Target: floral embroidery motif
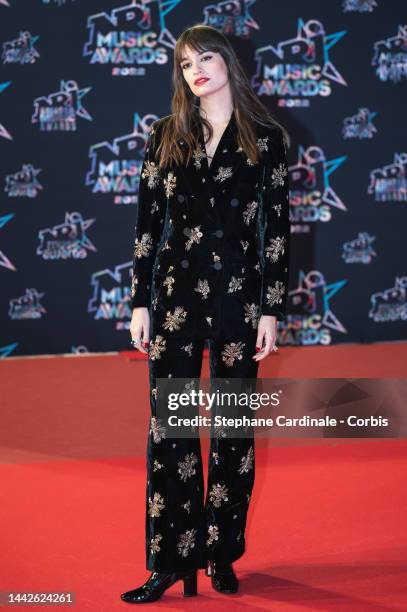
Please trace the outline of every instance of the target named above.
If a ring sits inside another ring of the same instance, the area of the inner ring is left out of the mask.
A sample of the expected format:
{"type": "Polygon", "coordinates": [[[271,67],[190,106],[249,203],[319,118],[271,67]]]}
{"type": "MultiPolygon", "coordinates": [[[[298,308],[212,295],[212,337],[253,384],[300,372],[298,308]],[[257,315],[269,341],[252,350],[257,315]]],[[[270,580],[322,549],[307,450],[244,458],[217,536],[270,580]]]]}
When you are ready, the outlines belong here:
{"type": "Polygon", "coordinates": [[[159,178],[159,168],[157,164],[146,159],[144,166],[145,166],[140,176],[144,179],[148,178],[147,185],[149,189],[153,189],[158,186],[159,178]]]}
{"type": "Polygon", "coordinates": [[[265,252],[265,256],[271,259],[272,262],[277,262],[280,254],[283,255],[284,253],[285,240],[286,242],[285,236],[278,236],[274,238],[269,239],[270,245],[266,247],[265,252]]]}
{"type": "Polygon", "coordinates": [[[213,542],[219,539],[219,528],[216,524],[214,525],[209,525],[208,528],[208,534],[209,536],[206,542],[207,547],[208,546],[212,545],[213,542]]]}
{"type": "Polygon", "coordinates": [[[193,153],[194,163],[194,165],[196,169],[200,169],[201,167],[201,160],[206,157],[207,157],[206,154],[201,145],[199,145],[195,150],[193,153]]]}
{"type": "Polygon", "coordinates": [[[152,204],[150,212],[152,214],[156,212],[158,209],[159,211],[159,207],[156,201],[155,200],[152,204]]]}
{"type": "Polygon", "coordinates": [[[180,539],[177,545],[177,549],[179,554],[183,557],[187,557],[189,553],[190,548],[195,548],[195,536],[198,530],[194,529],[188,530],[184,533],[180,534],[180,539]]]}
{"type": "Polygon", "coordinates": [[[242,246],[244,253],[246,253],[246,251],[250,243],[248,242],[250,241],[245,241],[241,240],[240,242],[242,246]]]}
{"type": "Polygon", "coordinates": [[[180,475],[181,480],[185,482],[194,475],[196,474],[196,470],[194,466],[198,463],[198,457],[194,453],[190,453],[185,455],[184,461],[178,461],[177,464],[179,466],[177,471],[180,475]]]}
{"type": "Polygon", "coordinates": [[[275,281],[274,287],[268,286],[267,291],[266,297],[268,306],[272,306],[277,303],[278,304],[282,304],[282,297],[285,292],[285,285],[280,281],[275,281]]]}
{"type": "Polygon", "coordinates": [[[181,505],[187,512],[189,514],[190,514],[191,504],[191,500],[188,500],[188,501],[181,505]]]}
{"type": "Polygon", "coordinates": [[[152,554],[156,554],[155,553],[160,551],[161,549],[159,545],[159,543],[163,538],[164,537],[160,534],[156,534],[150,541],[150,550],[152,554]]]}
{"type": "Polygon", "coordinates": [[[282,205],[280,204],[275,204],[277,205],[273,205],[272,208],[277,212],[277,216],[280,217],[281,212],[282,208],[282,205]]]}
{"type": "Polygon", "coordinates": [[[242,283],[244,279],[244,278],[232,276],[228,286],[228,293],[236,292],[237,291],[242,289],[242,283]]]}
{"type": "Polygon", "coordinates": [[[224,485],[218,484],[212,484],[212,489],[209,494],[210,501],[211,501],[214,507],[219,508],[221,505],[222,501],[228,501],[227,493],[228,495],[228,488],[224,485]]]}
{"type": "Polygon", "coordinates": [[[167,311],[166,315],[166,319],[163,325],[163,328],[170,331],[178,330],[180,329],[180,325],[184,323],[187,315],[187,311],[181,306],[176,306],[173,314],[171,311],[167,311]]]}
{"type": "Polygon", "coordinates": [[[202,298],[203,300],[207,299],[210,292],[210,288],[207,279],[202,280],[198,278],[198,284],[196,288],[194,288],[194,291],[202,294],[202,298]]]}
{"type": "Polygon", "coordinates": [[[192,356],[193,344],[192,342],[187,345],[182,346],[181,349],[188,353],[189,357],[191,357],[192,356]]]}
{"type": "Polygon", "coordinates": [[[164,467],[164,465],[159,463],[157,459],[155,459],[153,465],[153,470],[154,472],[164,467]]]}
{"type": "Polygon", "coordinates": [[[147,232],[142,234],[141,240],[135,237],[134,250],[134,256],[138,258],[145,257],[149,256],[150,251],[153,247],[152,237],[150,233],[147,232]]]}
{"type": "Polygon", "coordinates": [[[134,298],[136,294],[137,285],[138,283],[138,279],[137,275],[134,274],[132,277],[131,288],[131,297],[134,298]]]}
{"type": "Polygon", "coordinates": [[[175,187],[176,187],[176,177],[172,171],[170,171],[167,176],[167,178],[164,178],[165,193],[167,198],[168,198],[173,195],[175,187]]]}
{"type": "Polygon", "coordinates": [[[259,306],[254,303],[250,304],[246,303],[244,306],[244,319],[246,323],[250,323],[251,321],[253,329],[256,329],[258,324],[259,312],[259,306]]]}
{"type": "Polygon", "coordinates": [[[207,316],[206,319],[206,320],[211,327],[212,324],[212,317],[207,316]]]}
{"type": "Polygon", "coordinates": [[[173,291],[173,287],[172,286],[175,282],[175,278],[172,276],[166,276],[164,281],[163,282],[163,286],[167,287],[167,296],[171,296],[173,291]]]}
{"type": "Polygon", "coordinates": [[[254,454],[253,449],[251,446],[248,450],[247,455],[242,457],[241,460],[241,464],[238,469],[239,474],[248,473],[252,468],[253,470],[254,460],[254,454]]]}
{"type": "Polygon", "coordinates": [[[230,367],[234,365],[235,360],[242,360],[242,352],[244,345],[246,344],[240,341],[236,343],[232,342],[228,344],[225,344],[225,347],[221,354],[222,354],[222,360],[225,362],[226,366],[230,367]]]}
{"type": "Polygon", "coordinates": [[[149,347],[149,357],[153,360],[162,358],[161,357],[161,353],[165,351],[167,347],[166,346],[166,340],[163,336],[159,335],[157,335],[155,339],[156,340],[151,341],[149,347]]]}
{"type": "Polygon", "coordinates": [[[246,209],[242,214],[243,214],[244,221],[248,226],[249,224],[251,219],[255,218],[255,213],[259,204],[255,201],[254,201],[247,204],[246,209]]]}
{"type": "Polygon", "coordinates": [[[281,162],[277,168],[273,168],[272,175],[272,184],[275,189],[279,186],[283,187],[285,182],[284,177],[288,176],[288,170],[286,166],[282,163],[281,162]]]}
{"type": "Polygon", "coordinates": [[[191,247],[193,243],[199,243],[200,239],[203,235],[203,234],[200,230],[200,225],[191,230],[188,241],[186,243],[186,250],[190,250],[191,247]]]}
{"type": "Polygon", "coordinates": [[[269,138],[267,135],[266,137],[262,138],[258,138],[256,144],[260,152],[261,151],[268,151],[268,147],[267,142],[269,138]]]}
{"type": "Polygon", "coordinates": [[[226,167],[220,166],[218,169],[218,173],[214,178],[214,180],[223,182],[225,180],[231,177],[232,175],[232,167],[226,167]]]}
{"type": "Polygon", "coordinates": [[[150,432],[153,436],[153,439],[155,443],[159,443],[164,438],[166,438],[166,427],[161,424],[161,420],[154,416],[151,417],[150,428],[150,432]]]}
{"type": "Polygon", "coordinates": [[[150,517],[160,517],[161,515],[161,510],[165,509],[164,498],[157,492],[155,493],[154,494],[153,499],[152,501],[150,496],[148,502],[149,504],[149,508],[148,513],[150,517]]]}

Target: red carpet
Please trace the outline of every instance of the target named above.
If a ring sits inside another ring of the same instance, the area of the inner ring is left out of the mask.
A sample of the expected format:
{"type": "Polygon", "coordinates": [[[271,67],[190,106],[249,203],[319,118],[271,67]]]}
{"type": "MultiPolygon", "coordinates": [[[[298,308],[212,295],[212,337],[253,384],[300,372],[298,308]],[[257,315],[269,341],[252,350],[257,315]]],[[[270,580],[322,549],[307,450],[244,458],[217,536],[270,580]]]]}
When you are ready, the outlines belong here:
{"type": "MultiPolygon", "coordinates": [[[[76,610],[112,611],[131,607],[120,600],[120,593],[142,583],[148,576],[144,563],[144,522],[145,446],[148,411],[147,365],[145,359],[130,359],[125,355],[7,359],[0,362],[2,384],[1,473],[2,482],[0,591],[39,592],[73,591],[76,595],[76,610]]],[[[175,585],[155,604],[148,604],[148,609],[200,610],[209,605],[212,612],[225,607],[229,610],[309,610],[374,611],[407,609],[407,578],[406,485],[407,442],[403,440],[359,440],[271,439],[265,448],[257,448],[256,481],[249,513],[246,554],[234,565],[242,584],[238,595],[221,595],[212,590],[208,578],[199,573],[199,597],[183,600],[180,583],[175,585]]],[[[299,377],[406,377],[407,345],[402,343],[297,349],[282,349],[260,366],[260,376],[299,377]]],[[[206,360],[201,375],[208,376],[206,360]]],[[[206,440],[203,450],[206,463],[206,440]]]]}

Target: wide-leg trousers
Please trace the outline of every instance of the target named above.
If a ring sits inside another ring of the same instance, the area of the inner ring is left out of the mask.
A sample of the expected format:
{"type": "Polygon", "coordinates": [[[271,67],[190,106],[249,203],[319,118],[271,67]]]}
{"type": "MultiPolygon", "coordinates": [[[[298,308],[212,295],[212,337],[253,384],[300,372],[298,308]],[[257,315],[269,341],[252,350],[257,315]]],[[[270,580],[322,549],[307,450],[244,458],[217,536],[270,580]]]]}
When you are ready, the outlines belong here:
{"type": "MultiPolygon", "coordinates": [[[[193,378],[199,380],[205,343],[203,339],[178,340],[167,336],[164,342],[161,337],[151,339],[148,357],[150,392],[151,416],[147,447],[146,526],[146,566],[150,571],[169,572],[206,567],[208,561],[231,563],[243,555],[245,548],[245,531],[248,509],[254,482],[255,467],[254,434],[247,432],[245,437],[225,437],[212,435],[208,460],[208,481],[205,501],[200,437],[176,438],[169,436],[162,419],[158,418],[156,400],[157,378],[193,378]]],[[[207,339],[210,359],[210,378],[257,378],[259,362],[254,359],[257,332],[250,336],[234,340],[216,339],[207,339]]]]}

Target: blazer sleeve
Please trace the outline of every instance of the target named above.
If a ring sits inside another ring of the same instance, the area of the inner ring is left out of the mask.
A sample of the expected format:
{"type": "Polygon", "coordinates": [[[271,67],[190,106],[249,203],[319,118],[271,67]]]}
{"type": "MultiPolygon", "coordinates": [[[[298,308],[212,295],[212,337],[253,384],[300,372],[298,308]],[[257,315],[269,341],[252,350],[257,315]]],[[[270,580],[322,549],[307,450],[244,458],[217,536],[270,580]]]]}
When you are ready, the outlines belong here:
{"type": "Polygon", "coordinates": [[[162,196],[162,177],[155,154],[158,145],[157,132],[158,134],[157,121],[152,123],[146,145],[140,176],[136,224],[134,230],[133,264],[132,269],[131,296],[131,307],[149,307],[151,299],[152,272],[157,248],[161,238],[165,214],[165,200],[162,196]]]}
{"type": "Polygon", "coordinates": [[[289,198],[289,186],[288,165],[282,129],[278,128],[272,131],[269,141],[269,148],[265,170],[265,175],[263,193],[263,207],[265,222],[263,249],[263,268],[262,287],[261,310],[260,314],[276,316],[278,321],[286,321],[286,307],[288,290],[290,243],[289,198]]]}

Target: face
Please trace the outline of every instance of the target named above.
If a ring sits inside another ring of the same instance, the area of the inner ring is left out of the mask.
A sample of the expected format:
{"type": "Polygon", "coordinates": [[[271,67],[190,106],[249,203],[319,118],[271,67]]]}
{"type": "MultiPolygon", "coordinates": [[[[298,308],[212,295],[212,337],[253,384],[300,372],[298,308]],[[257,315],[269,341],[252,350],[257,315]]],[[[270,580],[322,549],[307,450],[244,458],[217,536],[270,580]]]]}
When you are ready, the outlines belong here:
{"type": "Polygon", "coordinates": [[[192,92],[197,96],[202,97],[218,91],[228,85],[228,77],[227,68],[223,58],[220,53],[210,51],[198,52],[189,47],[185,47],[182,56],[180,67],[183,75],[192,92]]]}

